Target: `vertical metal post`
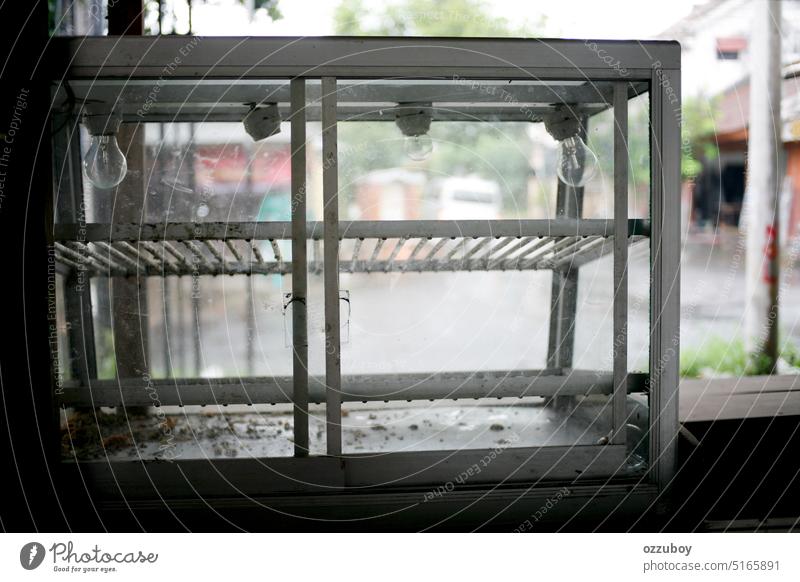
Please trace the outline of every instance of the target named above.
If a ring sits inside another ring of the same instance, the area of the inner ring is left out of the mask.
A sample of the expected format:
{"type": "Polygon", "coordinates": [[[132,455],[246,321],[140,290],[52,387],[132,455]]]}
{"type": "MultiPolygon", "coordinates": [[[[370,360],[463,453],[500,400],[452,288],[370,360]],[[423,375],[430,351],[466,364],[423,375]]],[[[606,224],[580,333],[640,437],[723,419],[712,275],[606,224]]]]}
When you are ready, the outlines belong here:
{"type": "MultiPolygon", "coordinates": [[[[201,335],[201,325],[202,321],[201,308],[201,279],[199,274],[195,272],[190,276],[191,286],[190,284],[192,342],[194,358],[194,374],[197,378],[201,376],[203,365],[201,335]]],[[[187,159],[192,160],[187,177],[187,181],[191,190],[196,191],[196,175],[194,165],[196,130],[194,122],[189,123],[189,142],[187,145],[187,159]]]]}
{"type": "MultiPolygon", "coordinates": [[[[187,343],[187,335],[188,331],[185,320],[184,289],[184,284],[185,278],[179,275],[176,279],[176,290],[177,334],[175,334],[179,365],[179,371],[176,375],[184,377],[188,376],[187,343]]],[[[173,367],[173,374],[175,372],[173,367]]]]}
{"type": "MultiPolygon", "coordinates": [[[[571,368],[573,364],[579,270],[568,263],[565,267],[552,270],[550,322],[549,326],[547,368],[571,368]]],[[[582,214],[584,191],[584,187],[571,187],[558,180],[556,206],[556,218],[580,218],[582,214]]],[[[559,409],[566,409],[573,403],[574,397],[557,395],[548,402],[559,409]]],[[[579,135],[585,142],[588,118],[582,117],[580,126],[579,135]]]]}
{"type": "MultiPolygon", "coordinates": [[[[90,379],[97,379],[94,326],[92,311],[91,284],[87,271],[71,272],[64,280],[64,314],[68,326],[69,360],[73,378],[80,380],[82,385],[88,386],[90,379]]],[[[86,221],[83,200],[83,188],[81,171],[80,132],[77,119],[70,114],[56,116],[53,120],[53,126],[59,125],[63,128],[53,135],[54,161],[54,176],[56,183],[57,198],[55,204],[56,221],[73,224],[86,221]]]]}
{"type": "MultiPolygon", "coordinates": [[[[113,277],[111,284],[112,324],[117,374],[118,378],[137,378],[151,372],[149,359],[150,353],[150,339],[148,300],[148,279],[138,276],[131,278],[113,277]]],[[[127,159],[129,173],[116,189],[102,194],[114,200],[112,223],[141,223],[147,221],[147,194],[144,169],[147,162],[145,150],[145,125],[122,124],[117,135],[120,146],[127,159]]],[[[133,412],[142,412],[144,408],[136,408],[133,412]]]]}
{"type": "MultiPolygon", "coordinates": [[[[572,366],[573,361],[575,326],[577,307],[578,269],[568,264],[566,267],[552,271],[550,322],[549,326],[547,368],[568,368],[572,366]]],[[[580,218],[582,214],[584,191],[584,187],[569,187],[558,179],[556,205],[556,218],[580,218]]],[[[588,118],[582,117],[579,135],[585,142],[588,118]]]]}
{"type": "Polygon", "coordinates": [[[341,435],[341,384],[339,278],[338,257],[339,246],[338,231],[338,174],[336,77],[323,77],[321,89],[322,93],[322,136],[323,166],[324,284],[326,372],[326,417],[327,451],[328,455],[340,455],[342,450],[341,435]]]}
{"type": "MultiPolygon", "coordinates": [[[[552,368],[571,367],[573,358],[575,322],[577,303],[578,269],[574,269],[568,265],[564,268],[552,271],[551,298],[547,367],[552,368]]],[[[583,188],[570,188],[559,180],[557,188],[556,218],[579,218],[581,204],[583,196],[583,188]]]]}
{"type": "MultiPolygon", "coordinates": [[[[161,279],[162,293],[162,313],[163,323],[162,348],[163,352],[165,376],[168,378],[174,377],[174,370],[172,354],[174,347],[170,340],[170,335],[172,331],[172,298],[170,280],[170,276],[165,274],[161,279]]],[[[148,180],[148,190],[149,188],[149,182],[153,175],[158,175],[164,171],[164,164],[157,152],[152,159],[153,169],[148,180]]],[[[151,199],[147,202],[154,206],[156,211],[165,217],[167,216],[168,210],[163,199],[159,196],[155,201],[151,199]]],[[[163,143],[164,139],[164,125],[158,124],[159,143],[163,143]]]]}
{"type": "Polygon", "coordinates": [[[172,356],[171,352],[173,348],[170,341],[170,334],[172,331],[172,316],[171,318],[172,309],[171,302],[172,298],[170,281],[170,277],[165,275],[162,280],[163,298],[163,336],[162,340],[165,374],[165,376],[169,378],[173,377],[173,373],[172,356]]]}
{"type": "Polygon", "coordinates": [[[614,85],[613,103],[614,111],[614,160],[613,164],[614,178],[614,217],[613,274],[614,287],[613,304],[613,372],[614,386],[612,396],[612,443],[624,443],[626,434],[625,427],[626,419],[627,377],[628,290],[627,279],[628,246],[628,109],[627,83],[619,82],[614,85]]]}
{"type": "Polygon", "coordinates": [[[94,327],[91,298],[91,284],[88,273],[84,272],[72,272],[64,279],[64,306],[65,318],[68,326],[69,362],[73,377],[81,382],[82,386],[90,386],[90,381],[97,378],[97,370],[94,337],[94,327]]]}
{"type": "Polygon", "coordinates": [[[194,373],[196,377],[200,377],[202,373],[201,330],[200,277],[194,273],[191,278],[191,299],[192,321],[193,350],[194,356],[194,373]]]}
{"type": "Polygon", "coordinates": [[[651,477],[663,491],[675,474],[678,422],[678,394],[680,298],[680,157],[680,70],[654,67],[651,82],[651,267],[652,275],[650,297],[651,311],[650,370],[650,439],[651,477]]]}
{"type": "Polygon", "coordinates": [[[255,369],[255,352],[254,347],[256,332],[256,317],[254,305],[255,299],[253,286],[255,285],[255,280],[252,276],[244,278],[245,290],[245,318],[246,322],[245,329],[245,336],[246,364],[247,374],[252,376],[256,374],[255,369]]]}
{"type": "Polygon", "coordinates": [[[55,221],[62,223],[75,223],[80,218],[79,211],[83,201],[83,189],[81,169],[81,154],[79,121],[72,113],[54,114],[51,123],[52,127],[61,127],[61,129],[53,134],[52,146],[54,153],[53,168],[56,187],[56,198],[54,202],[55,221]]]}
{"type": "MultiPolygon", "coordinates": [[[[256,375],[255,368],[255,339],[257,334],[256,325],[256,320],[255,301],[256,295],[254,287],[256,283],[256,278],[252,277],[245,277],[245,316],[246,320],[245,333],[246,366],[247,372],[251,376],[256,375]]],[[[249,145],[246,148],[248,167],[246,184],[248,197],[254,194],[254,185],[253,166],[254,162],[253,150],[249,145]]]]}
{"type": "MultiPolygon", "coordinates": [[[[149,326],[147,280],[138,276],[132,279],[116,277],[112,279],[111,288],[112,322],[117,373],[118,378],[135,378],[151,372],[149,365],[149,326]]],[[[147,189],[144,180],[146,162],[145,143],[145,125],[121,124],[117,136],[119,144],[127,160],[129,172],[126,178],[113,193],[114,206],[111,222],[128,223],[141,223],[147,216],[147,189]]],[[[126,2],[108,3],[107,18],[109,35],[141,36],[143,32],[143,1],[131,0],[126,2]]],[[[146,409],[137,407],[129,409],[133,412],[140,412],[146,409]]]]}
{"type": "Polygon", "coordinates": [[[294,431],[294,455],[299,458],[309,454],[308,346],[307,317],[307,266],[306,199],[307,195],[306,182],[306,100],[304,79],[294,79],[290,81],[291,103],[291,194],[292,246],[292,291],[293,369],[294,431]]]}

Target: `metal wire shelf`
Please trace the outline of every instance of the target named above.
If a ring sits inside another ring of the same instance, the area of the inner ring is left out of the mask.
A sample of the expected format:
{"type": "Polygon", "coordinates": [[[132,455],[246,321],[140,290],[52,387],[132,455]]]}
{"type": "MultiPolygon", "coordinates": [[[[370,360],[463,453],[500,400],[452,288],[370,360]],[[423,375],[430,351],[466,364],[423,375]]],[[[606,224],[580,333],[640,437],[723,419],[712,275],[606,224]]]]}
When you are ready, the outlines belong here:
{"type": "MultiPolygon", "coordinates": [[[[541,270],[575,268],[613,252],[613,221],[589,220],[513,221],[414,221],[380,222],[362,221],[340,224],[339,271],[350,273],[541,270]]],[[[61,225],[56,229],[55,256],[59,265],[68,270],[80,270],[97,277],[291,274],[291,258],[278,242],[291,239],[291,223],[266,223],[204,224],[182,223],[155,225],[90,225],[79,231],[76,225],[61,225]]],[[[629,245],[646,238],[647,224],[639,220],[629,220],[629,245]]],[[[318,245],[310,246],[309,273],[321,273],[324,267],[318,245]]],[[[311,222],[308,228],[309,240],[320,241],[323,231],[321,223],[311,222]]]]}

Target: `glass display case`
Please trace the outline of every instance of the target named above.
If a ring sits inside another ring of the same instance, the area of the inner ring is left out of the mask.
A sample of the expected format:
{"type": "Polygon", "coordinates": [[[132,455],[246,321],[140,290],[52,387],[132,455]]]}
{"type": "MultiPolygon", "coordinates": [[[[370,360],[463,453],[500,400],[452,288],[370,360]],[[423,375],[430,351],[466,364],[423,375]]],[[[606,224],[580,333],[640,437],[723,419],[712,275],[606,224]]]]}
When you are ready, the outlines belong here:
{"type": "Polygon", "coordinates": [[[493,39],[245,38],[158,37],[55,39],[52,120],[54,160],[53,247],[59,282],[51,294],[57,309],[53,388],[61,413],[63,470],[111,502],[165,498],[314,499],[319,512],[358,492],[357,507],[365,508],[488,498],[514,491],[534,507],[554,489],[569,488],[570,504],[644,506],[659,498],[674,473],[677,426],[679,218],[679,47],[676,43],[493,39]]]}

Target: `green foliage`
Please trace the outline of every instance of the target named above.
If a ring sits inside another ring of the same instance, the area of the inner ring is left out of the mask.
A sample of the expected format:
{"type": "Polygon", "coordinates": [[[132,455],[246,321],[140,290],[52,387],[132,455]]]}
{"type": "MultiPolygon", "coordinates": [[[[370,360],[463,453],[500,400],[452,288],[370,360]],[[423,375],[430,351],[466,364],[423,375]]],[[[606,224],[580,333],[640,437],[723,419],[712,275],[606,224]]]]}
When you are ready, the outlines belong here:
{"type": "Polygon", "coordinates": [[[718,149],[713,138],[716,128],[718,101],[700,96],[684,100],[682,107],[682,127],[681,166],[682,178],[686,180],[695,178],[701,170],[703,162],[714,160],[718,155],[718,149]]]}
{"type": "Polygon", "coordinates": [[[748,373],[748,359],[744,344],[739,338],[731,340],[719,337],[712,337],[706,341],[698,348],[685,348],[681,350],[680,363],[680,373],[682,377],[696,378],[709,375],[721,375],[742,376],[748,373]]]}
{"type": "MultiPolygon", "coordinates": [[[[690,378],[698,378],[704,376],[744,376],[763,375],[773,373],[772,366],[768,358],[751,355],[747,353],[744,342],[738,338],[730,339],[719,337],[713,337],[706,341],[698,348],[685,348],[681,350],[680,367],[680,376],[690,378]]],[[[781,349],[779,357],[792,367],[800,368],[800,349],[790,340],[786,340],[781,349]]]]}
{"type": "Polygon", "coordinates": [[[112,329],[103,329],[102,331],[98,330],[97,347],[97,371],[99,379],[115,379],[117,374],[116,357],[114,348],[113,333],[112,329]]]}
{"type": "MultiPolygon", "coordinates": [[[[649,101],[646,96],[635,98],[629,102],[629,130],[628,139],[629,165],[628,180],[631,185],[639,189],[646,189],[650,182],[650,142],[649,101]]],[[[613,158],[614,122],[613,111],[609,109],[590,118],[587,134],[587,145],[595,151],[598,156],[599,169],[607,176],[613,176],[613,158]]]]}
{"type": "MultiPolygon", "coordinates": [[[[261,8],[265,9],[267,13],[273,21],[278,20],[283,17],[278,5],[280,0],[254,0],[254,7],[256,10],[261,8]]],[[[245,2],[245,0],[240,1],[245,2]]]]}
{"type": "Polygon", "coordinates": [[[341,123],[339,129],[340,152],[339,195],[346,206],[354,194],[356,180],[371,171],[389,168],[419,169],[429,172],[431,178],[459,175],[475,174],[498,183],[504,195],[504,205],[509,212],[518,211],[517,204],[525,205],[526,182],[530,169],[526,151],[530,141],[524,123],[505,123],[494,125],[463,122],[433,123],[429,132],[435,143],[435,152],[427,162],[413,162],[406,157],[403,146],[403,137],[394,124],[385,122],[341,123]]]}
{"type": "MultiPolygon", "coordinates": [[[[283,16],[279,8],[279,0],[253,0],[253,6],[254,10],[264,9],[273,21],[281,19],[283,16]]],[[[153,14],[157,23],[159,9],[162,9],[162,14],[166,14],[171,8],[171,2],[165,2],[160,6],[158,1],[154,0],[145,0],[144,7],[146,16],[153,14]]],[[[158,29],[148,29],[146,24],[146,34],[158,34],[158,29]]],[[[212,1],[210,0],[194,0],[194,6],[202,3],[212,1]]],[[[242,5],[248,5],[248,0],[238,0],[242,5]]],[[[189,23],[184,23],[187,27],[189,23]]]]}
{"type": "Polygon", "coordinates": [[[357,123],[340,123],[338,128],[339,148],[339,196],[343,204],[347,204],[352,197],[355,189],[355,181],[372,171],[386,168],[399,167],[409,164],[403,149],[402,136],[394,123],[380,122],[361,122],[357,123]]]}
{"type": "Polygon", "coordinates": [[[486,11],[486,3],[478,0],[398,0],[385,2],[380,12],[370,13],[365,7],[363,0],[342,0],[336,10],[334,26],[337,35],[394,36],[494,37],[528,36],[526,31],[531,28],[535,29],[541,26],[541,21],[533,26],[523,21],[521,25],[513,26],[509,20],[503,17],[493,16],[486,11]]]}
{"type": "MultiPolygon", "coordinates": [[[[504,194],[504,205],[511,210],[517,204],[526,202],[527,179],[530,172],[529,160],[530,142],[526,123],[505,123],[493,125],[473,123],[434,123],[429,132],[435,143],[435,151],[428,163],[412,164],[403,154],[402,137],[393,123],[377,123],[341,124],[339,136],[341,147],[345,154],[340,156],[342,172],[348,179],[340,181],[340,193],[346,199],[353,194],[352,180],[370,171],[383,168],[408,166],[428,170],[434,176],[448,176],[474,173],[499,183],[504,194]],[[364,144],[370,144],[368,152],[364,144]]],[[[385,36],[498,37],[529,36],[530,25],[524,22],[515,26],[506,18],[489,14],[485,3],[475,0],[391,0],[376,11],[369,11],[362,0],[342,0],[336,10],[334,28],[338,35],[385,36]]]]}
{"type": "Polygon", "coordinates": [[[790,341],[786,341],[783,345],[779,356],[790,366],[796,368],[800,368],[800,350],[795,344],[790,341]]]}
{"type": "MultiPolygon", "coordinates": [[[[682,134],[681,163],[682,179],[694,179],[699,174],[703,162],[713,160],[719,155],[714,138],[717,109],[717,100],[700,97],[685,100],[682,107],[682,134]]],[[[648,184],[650,179],[650,161],[649,100],[642,98],[638,98],[630,102],[629,117],[629,180],[632,185],[640,186],[648,184]]],[[[600,169],[608,176],[613,176],[613,113],[609,110],[591,118],[588,136],[588,143],[598,154],[600,169]]]]}
{"type": "Polygon", "coordinates": [[[56,0],[48,0],[48,31],[50,36],[54,36],[56,29],[56,14],[57,4],[56,0]]]}
{"type": "Polygon", "coordinates": [[[754,376],[761,375],[766,375],[774,373],[774,367],[769,357],[757,354],[748,354],[747,366],[745,374],[754,376]]]}
{"type": "Polygon", "coordinates": [[[334,15],[334,28],[335,34],[359,36],[367,35],[370,33],[365,31],[361,21],[365,12],[362,0],[343,0],[338,6],[334,15]]]}

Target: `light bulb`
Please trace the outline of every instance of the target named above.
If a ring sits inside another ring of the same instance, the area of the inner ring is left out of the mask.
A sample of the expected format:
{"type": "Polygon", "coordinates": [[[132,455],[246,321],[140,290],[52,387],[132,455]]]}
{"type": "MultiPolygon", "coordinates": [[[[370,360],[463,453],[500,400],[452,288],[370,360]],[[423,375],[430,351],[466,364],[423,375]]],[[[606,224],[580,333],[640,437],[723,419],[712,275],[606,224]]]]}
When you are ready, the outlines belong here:
{"type": "Polygon", "coordinates": [[[433,143],[431,137],[427,134],[419,134],[421,135],[406,136],[404,140],[404,147],[406,154],[411,160],[418,161],[423,161],[429,158],[433,149],[433,143]]]}
{"type": "Polygon", "coordinates": [[[589,181],[596,172],[598,161],[597,157],[577,134],[560,141],[558,150],[557,173],[559,179],[565,184],[572,187],[582,187],[589,181]]]}
{"type": "Polygon", "coordinates": [[[115,134],[105,135],[92,135],[89,149],[85,155],[83,164],[86,175],[89,181],[98,188],[109,189],[114,187],[121,183],[127,173],[127,161],[118,144],[115,134]]]}
{"type": "Polygon", "coordinates": [[[210,213],[210,209],[209,205],[205,202],[201,202],[201,204],[197,207],[196,212],[197,217],[202,219],[207,217],[210,213]]]}

